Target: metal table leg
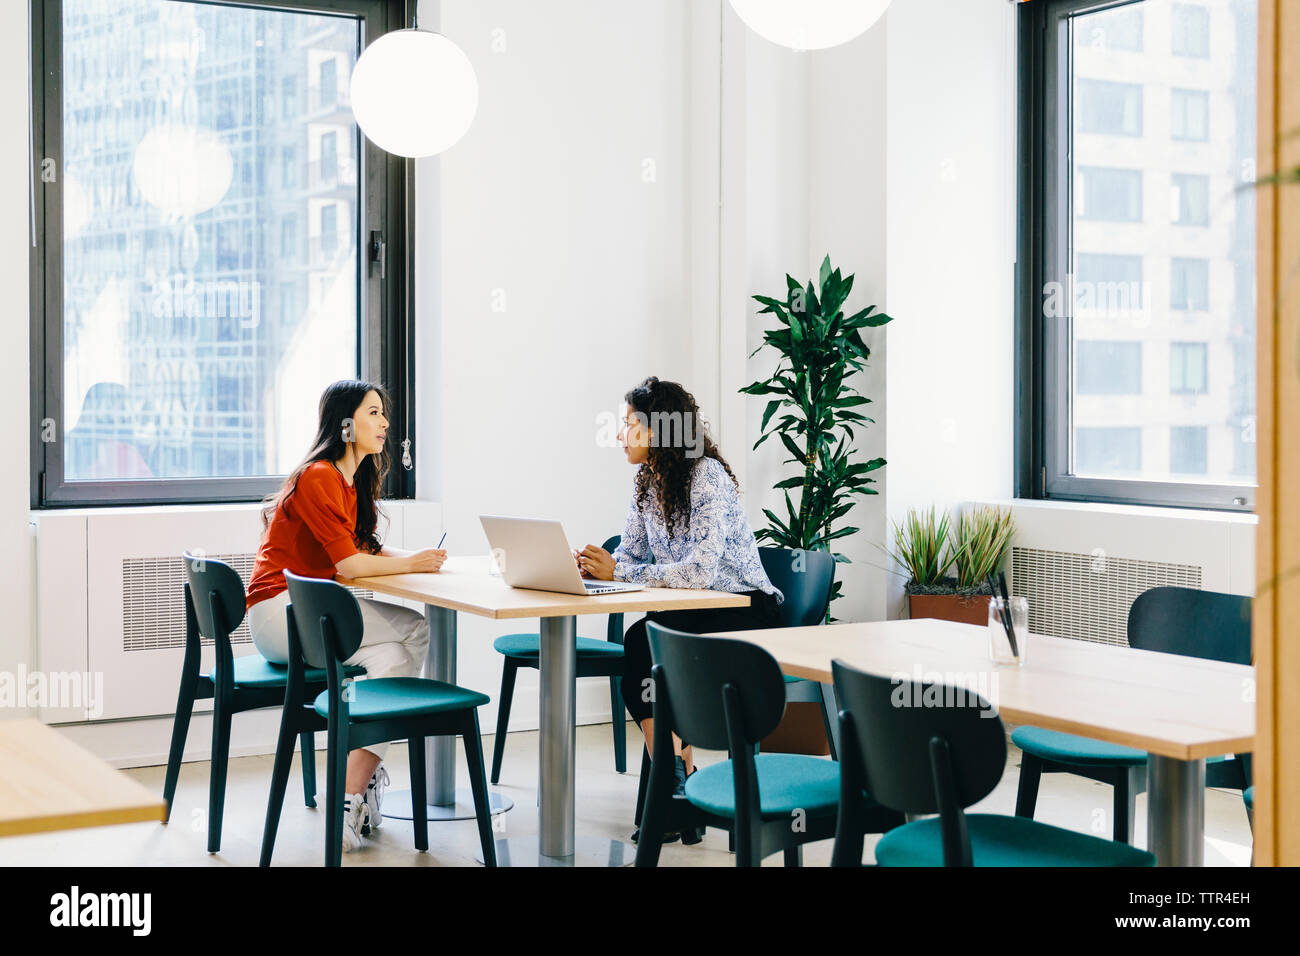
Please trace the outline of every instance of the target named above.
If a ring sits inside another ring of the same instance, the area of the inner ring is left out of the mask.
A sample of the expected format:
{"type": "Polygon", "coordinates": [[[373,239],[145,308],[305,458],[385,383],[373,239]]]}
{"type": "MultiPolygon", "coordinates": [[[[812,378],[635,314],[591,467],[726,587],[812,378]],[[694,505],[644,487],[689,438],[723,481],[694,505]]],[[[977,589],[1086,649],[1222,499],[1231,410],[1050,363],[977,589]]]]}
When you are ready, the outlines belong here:
{"type": "Polygon", "coordinates": [[[1205,761],[1201,759],[1188,761],[1150,753],[1148,760],[1148,849],[1156,855],[1157,865],[1196,867],[1204,866],[1204,848],[1205,761]]]}
{"type": "Polygon", "coordinates": [[[576,675],[576,620],[575,616],[541,618],[539,701],[540,716],[539,765],[540,800],[538,837],[516,837],[496,842],[499,866],[558,866],[591,865],[606,867],[631,865],[636,855],[632,844],[597,838],[575,839],[576,675]]]}
{"type": "MultiPolygon", "coordinates": [[[[426,738],[426,770],[427,820],[432,821],[472,819],[476,817],[471,790],[455,788],[456,749],[460,739],[450,736],[426,738]]],[[[426,613],[430,634],[429,649],[421,676],[455,684],[457,668],[457,615],[455,610],[426,604],[426,613]]],[[[383,806],[383,816],[408,820],[412,818],[410,790],[405,789],[386,795],[383,806]]],[[[490,790],[489,801],[493,814],[505,812],[513,807],[513,800],[490,790]]]]}
{"type": "Polygon", "coordinates": [[[539,752],[540,814],[539,853],[549,857],[571,857],[574,852],[574,824],[576,729],[576,620],[574,616],[541,618],[540,639],[540,740],[539,752]]]}

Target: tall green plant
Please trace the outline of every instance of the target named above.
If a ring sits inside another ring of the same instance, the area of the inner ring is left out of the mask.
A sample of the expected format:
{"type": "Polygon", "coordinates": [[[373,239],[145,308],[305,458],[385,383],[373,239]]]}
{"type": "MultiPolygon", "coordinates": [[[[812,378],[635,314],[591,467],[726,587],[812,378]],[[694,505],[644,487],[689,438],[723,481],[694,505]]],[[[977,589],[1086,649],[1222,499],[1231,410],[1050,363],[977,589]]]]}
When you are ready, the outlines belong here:
{"type": "MultiPolygon", "coordinates": [[[[765,307],[758,312],[775,315],[780,327],[763,332],[764,343],[752,355],[766,348],[776,351],[779,359],[773,375],[739,390],[748,395],[777,395],[766,404],[754,450],[775,434],[792,457],[783,462],[796,464],[801,472],[774,485],[785,493],[786,519],[764,508],[769,525],[756,533],[756,537],[790,549],[830,551],[831,541],[856,533],[859,528],[834,524],[846,516],[861,495],[877,495],[870,473],[886,465],[883,458],[855,462],[851,445],[856,429],[874,421],[854,409],[871,402],[845,380],[865,366],[870,354],[860,330],[882,326],[892,319],[869,306],[846,317],[842,309],[853,287],[854,275],[843,277],[826,256],[821,265],[816,288],[811,280],[804,286],[788,274],[784,300],[759,294],[752,297],[765,307]],[[801,489],[797,510],[789,492],[801,489]]],[[[841,581],[834,582],[832,601],[840,595],[841,581]]],[[[837,562],[849,563],[843,554],[831,552],[837,562]]]]}

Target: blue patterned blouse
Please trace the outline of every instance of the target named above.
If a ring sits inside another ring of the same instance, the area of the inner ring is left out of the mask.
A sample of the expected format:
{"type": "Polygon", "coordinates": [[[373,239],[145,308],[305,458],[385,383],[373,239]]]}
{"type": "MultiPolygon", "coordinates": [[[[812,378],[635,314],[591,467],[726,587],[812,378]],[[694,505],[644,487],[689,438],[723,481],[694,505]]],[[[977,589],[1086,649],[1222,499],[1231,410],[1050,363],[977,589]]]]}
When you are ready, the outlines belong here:
{"type": "Polygon", "coordinates": [[[696,462],[692,476],[689,524],[684,532],[679,525],[677,535],[670,539],[658,500],[651,495],[643,512],[634,493],[619,547],[615,551],[614,579],[656,587],[711,589],[736,593],[757,590],[776,595],[779,602],[784,600],[779,590],[772,585],[760,561],[757,543],[740,503],[737,487],[719,460],[703,456],[696,462]]]}

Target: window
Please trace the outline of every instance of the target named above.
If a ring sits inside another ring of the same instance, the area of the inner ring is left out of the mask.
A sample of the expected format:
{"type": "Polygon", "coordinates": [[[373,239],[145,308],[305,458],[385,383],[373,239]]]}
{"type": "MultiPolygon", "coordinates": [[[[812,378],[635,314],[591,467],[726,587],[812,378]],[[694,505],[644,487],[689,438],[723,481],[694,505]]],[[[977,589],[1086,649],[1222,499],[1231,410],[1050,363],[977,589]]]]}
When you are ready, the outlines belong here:
{"type": "Polygon", "coordinates": [[[296,216],[287,216],[282,220],[281,239],[281,257],[286,260],[292,260],[297,256],[300,239],[298,220],[296,216]]]}
{"type": "Polygon", "coordinates": [[[1255,496],[1255,192],[1237,187],[1256,157],[1257,0],[1174,3],[1164,0],[1037,0],[1017,6],[1021,188],[1017,292],[1017,494],[1023,497],[1249,510],[1255,496]],[[1151,41],[1144,56],[1124,55],[1122,45],[1143,47],[1143,27],[1171,31],[1172,49],[1151,41]],[[1214,140],[1210,139],[1210,103],[1214,109],[1214,140]]]}
{"type": "Polygon", "coordinates": [[[1076,430],[1075,460],[1078,473],[1086,475],[1138,474],[1142,467],[1142,429],[1135,427],[1083,427],[1076,430]]]}
{"type": "Polygon", "coordinates": [[[1208,432],[1205,426],[1178,426],[1170,428],[1170,472],[1174,475],[1205,475],[1207,468],[1207,444],[1208,432]]]}
{"type": "Polygon", "coordinates": [[[291,188],[297,185],[298,179],[298,168],[297,149],[292,146],[287,146],[282,149],[281,160],[281,182],[284,187],[291,188]]]}
{"type": "Polygon", "coordinates": [[[333,105],[337,102],[338,82],[338,72],[336,59],[328,58],[321,63],[319,73],[319,87],[320,105],[325,108],[333,105]]]}
{"type": "Polygon", "coordinates": [[[1076,393],[1082,395],[1139,395],[1142,390],[1142,370],[1141,366],[1142,342],[1083,341],[1077,343],[1078,353],[1076,357],[1076,393]]]}
{"type": "Polygon", "coordinates": [[[1142,172],[1138,170],[1091,167],[1081,167],[1078,171],[1079,190],[1077,216],[1082,219],[1136,222],[1142,218],[1142,172]]]}
{"type": "Polygon", "coordinates": [[[322,135],[320,146],[321,152],[320,167],[321,171],[320,180],[325,183],[332,183],[338,179],[338,159],[337,134],[331,131],[322,135]]]}
{"type": "Polygon", "coordinates": [[[1209,109],[1209,96],[1206,91],[1175,89],[1171,91],[1171,137],[1176,140],[1197,141],[1208,141],[1209,109]]]}
{"type": "Polygon", "coordinates": [[[1209,260],[1204,258],[1173,258],[1171,262],[1170,289],[1170,308],[1174,310],[1206,310],[1209,306],[1209,260]]]}
{"type": "Polygon", "coordinates": [[[290,120],[295,116],[298,110],[297,101],[298,77],[294,76],[283,77],[281,90],[282,94],[281,103],[282,120],[290,120]]]}
{"type": "Polygon", "coordinates": [[[1174,3],[1171,12],[1172,38],[1172,53],[1177,56],[1204,58],[1209,57],[1209,10],[1203,6],[1185,3],[1174,3]]]}
{"type": "Polygon", "coordinates": [[[1143,265],[1141,256],[1103,253],[1078,253],[1075,277],[1075,312],[1093,311],[1108,314],[1142,310],[1145,299],[1143,292],[1143,265]]]}
{"type": "MultiPolygon", "coordinates": [[[[404,279],[367,268],[361,235],[386,234],[390,261],[402,261],[403,164],[364,141],[347,112],[330,116],[328,136],[301,115],[299,91],[349,75],[362,41],[406,25],[401,0],[277,0],[273,6],[206,0],[49,0],[35,7],[33,37],[36,156],[50,156],[61,175],[35,183],[38,244],[33,253],[32,369],[48,369],[35,403],[32,455],[32,506],[257,500],[273,490],[306,449],[315,431],[318,394],[331,380],[361,376],[385,381],[396,393],[394,429],[407,429],[411,401],[404,279]],[[341,187],[307,183],[303,165],[314,137],[321,140],[325,160],[364,155],[366,175],[341,187]],[[318,227],[333,249],[328,259],[312,260],[310,232],[318,227]],[[276,42],[276,56],[258,54],[258,37],[276,42]]],[[[397,467],[385,493],[409,497],[414,477],[397,467]]]]}
{"type": "Polygon", "coordinates": [[[1093,79],[1079,81],[1077,89],[1080,128],[1083,132],[1110,135],[1141,136],[1142,131],[1142,100],[1143,88],[1140,84],[1122,83],[1093,79]]]}
{"type": "Polygon", "coordinates": [[[1209,224],[1209,178],[1205,175],[1174,173],[1171,177],[1171,208],[1172,220],[1176,225],[1204,226],[1209,224]]]}
{"type": "Polygon", "coordinates": [[[325,255],[333,255],[338,247],[338,207],[332,203],[321,207],[321,216],[320,239],[322,251],[325,255]]]}
{"type": "Polygon", "coordinates": [[[1208,365],[1207,344],[1202,342],[1172,342],[1171,347],[1170,370],[1170,394],[1201,395],[1207,392],[1208,365]]]}

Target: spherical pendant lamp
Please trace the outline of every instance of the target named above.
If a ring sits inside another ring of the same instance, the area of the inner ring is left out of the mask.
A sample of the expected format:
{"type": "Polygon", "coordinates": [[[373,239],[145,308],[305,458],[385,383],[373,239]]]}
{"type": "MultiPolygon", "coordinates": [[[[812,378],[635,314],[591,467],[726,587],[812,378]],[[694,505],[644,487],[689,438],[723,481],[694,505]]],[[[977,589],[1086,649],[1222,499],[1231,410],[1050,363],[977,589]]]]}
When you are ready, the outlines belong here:
{"type": "Polygon", "coordinates": [[[889,5],[889,0],[731,0],[732,7],[750,29],[772,42],[796,50],[818,50],[836,46],[860,36],[879,19],[889,5]]]}
{"type": "Polygon", "coordinates": [[[403,157],[420,157],[438,154],[456,143],[468,131],[478,105],[478,85],[472,65],[462,50],[446,36],[425,30],[405,29],[385,34],[368,46],[356,63],[350,85],[351,103],[355,119],[362,132],[381,149],[403,157]]]}

